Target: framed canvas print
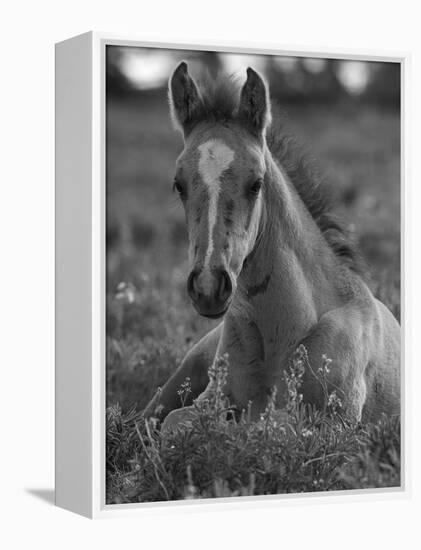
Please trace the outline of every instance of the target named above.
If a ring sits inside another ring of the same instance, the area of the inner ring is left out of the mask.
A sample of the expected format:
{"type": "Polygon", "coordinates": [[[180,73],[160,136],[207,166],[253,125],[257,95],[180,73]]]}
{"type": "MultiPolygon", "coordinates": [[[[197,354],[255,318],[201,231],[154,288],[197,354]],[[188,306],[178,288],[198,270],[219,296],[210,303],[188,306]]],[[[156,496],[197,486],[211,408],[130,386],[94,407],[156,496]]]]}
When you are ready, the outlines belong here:
{"type": "Polygon", "coordinates": [[[308,51],[220,44],[156,44],[89,33],[56,44],[56,504],[89,517],[109,516],[119,511],[171,504],[241,505],[252,500],[285,502],[298,496],[344,499],[405,492],[405,377],[402,285],[402,217],[405,56],[308,51]]]}

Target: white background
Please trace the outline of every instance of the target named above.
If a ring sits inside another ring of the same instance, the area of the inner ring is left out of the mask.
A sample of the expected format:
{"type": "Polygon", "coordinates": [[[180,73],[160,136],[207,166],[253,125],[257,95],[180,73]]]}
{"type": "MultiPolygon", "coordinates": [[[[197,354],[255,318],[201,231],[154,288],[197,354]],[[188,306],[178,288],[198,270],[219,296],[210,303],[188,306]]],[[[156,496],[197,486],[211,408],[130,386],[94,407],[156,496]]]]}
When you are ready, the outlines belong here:
{"type": "Polygon", "coordinates": [[[3,548],[166,548],[259,548],[272,547],[297,548],[420,548],[420,431],[419,427],[421,382],[418,344],[420,295],[415,282],[421,280],[419,264],[420,173],[418,155],[420,148],[420,19],[415,2],[359,1],[272,1],[184,0],[130,1],[124,0],[12,1],[1,7],[0,124],[1,147],[0,180],[1,261],[0,266],[1,379],[0,482],[1,521],[0,542],[3,548]],[[346,502],[339,504],[315,504],[302,499],[299,505],[238,508],[227,511],[180,511],[93,522],[56,508],[38,494],[52,499],[53,478],[54,298],[54,163],[54,42],[90,30],[101,30],[143,39],[193,41],[235,40],[247,45],[276,42],[280,47],[329,48],[411,52],[413,65],[410,139],[412,154],[410,201],[413,214],[412,247],[407,252],[412,289],[407,290],[414,323],[406,331],[414,342],[410,349],[412,421],[408,431],[412,449],[412,497],[398,500],[380,497],[374,502],[346,502]]]}

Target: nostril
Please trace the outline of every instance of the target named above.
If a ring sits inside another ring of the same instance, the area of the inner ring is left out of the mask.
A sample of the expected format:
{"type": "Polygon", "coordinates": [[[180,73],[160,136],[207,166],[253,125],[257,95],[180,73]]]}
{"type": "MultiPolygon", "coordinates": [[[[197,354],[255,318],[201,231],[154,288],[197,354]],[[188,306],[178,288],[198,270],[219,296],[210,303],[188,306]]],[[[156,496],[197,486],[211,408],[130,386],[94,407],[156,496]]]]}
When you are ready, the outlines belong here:
{"type": "Polygon", "coordinates": [[[230,277],[226,270],[221,270],[219,277],[219,283],[218,296],[221,301],[226,301],[230,296],[232,292],[232,285],[230,277]]]}
{"type": "Polygon", "coordinates": [[[196,271],[192,271],[189,276],[187,282],[187,291],[191,298],[196,299],[198,295],[197,284],[197,278],[198,274],[196,271]]]}

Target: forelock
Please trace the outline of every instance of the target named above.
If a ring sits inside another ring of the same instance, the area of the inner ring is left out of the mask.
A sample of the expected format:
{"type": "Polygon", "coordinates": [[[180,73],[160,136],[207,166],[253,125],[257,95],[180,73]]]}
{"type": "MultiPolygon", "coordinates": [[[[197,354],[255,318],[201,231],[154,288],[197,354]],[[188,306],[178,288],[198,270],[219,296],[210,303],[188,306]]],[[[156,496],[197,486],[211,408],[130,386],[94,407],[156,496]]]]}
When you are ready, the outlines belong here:
{"type": "Polygon", "coordinates": [[[198,83],[201,91],[203,106],[203,117],[205,121],[211,121],[226,122],[234,120],[237,113],[240,95],[240,81],[233,75],[229,76],[220,76],[215,79],[211,79],[210,77],[206,77],[198,83]]]}

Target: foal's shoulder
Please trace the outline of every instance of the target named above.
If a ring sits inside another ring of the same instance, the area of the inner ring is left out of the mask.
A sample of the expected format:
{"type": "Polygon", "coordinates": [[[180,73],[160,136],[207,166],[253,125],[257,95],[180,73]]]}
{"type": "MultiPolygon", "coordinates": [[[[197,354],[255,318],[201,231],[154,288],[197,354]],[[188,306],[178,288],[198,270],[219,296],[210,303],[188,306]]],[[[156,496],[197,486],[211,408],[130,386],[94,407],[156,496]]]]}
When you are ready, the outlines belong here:
{"type": "Polygon", "coordinates": [[[340,265],[337,269],[335,275],[335,285],[340,301],[341,305],[348,305],[358,308],[370,310],[374,308],[374,297],[365,280],[357,273],[346,266],[340,265]]]}

